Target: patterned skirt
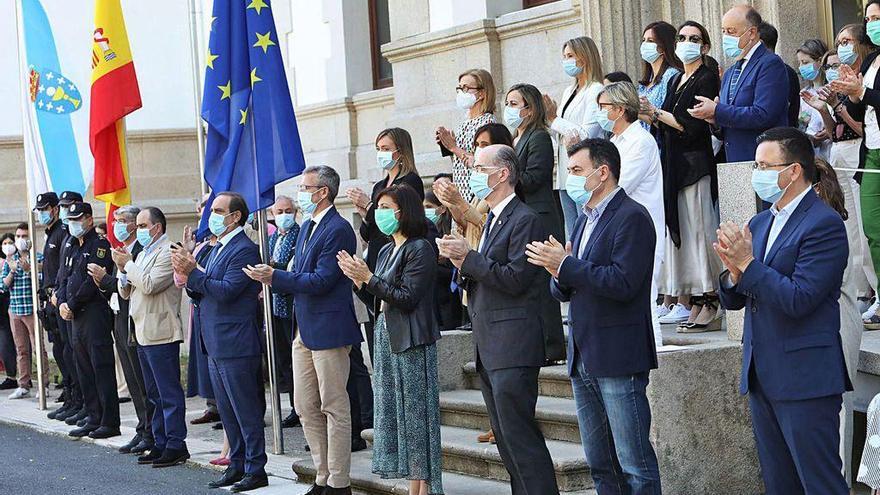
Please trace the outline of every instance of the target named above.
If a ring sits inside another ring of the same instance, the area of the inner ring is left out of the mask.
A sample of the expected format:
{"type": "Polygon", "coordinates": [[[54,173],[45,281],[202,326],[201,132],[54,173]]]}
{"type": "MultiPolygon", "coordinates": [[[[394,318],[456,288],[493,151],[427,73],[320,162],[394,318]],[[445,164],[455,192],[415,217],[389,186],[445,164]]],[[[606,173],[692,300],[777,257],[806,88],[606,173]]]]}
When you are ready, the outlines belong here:
{"type": "Polygon", "coordinates": [[[442,474],[438,377],[436,344],[415,347],[400,353],[392,352],[384,314],[380,314],[375,324],[374,386],[374,429],[375,433],[372,462],[372,472],[386,479],[426,480],[430,495],[443,495],[441,474],[442,474]]]}

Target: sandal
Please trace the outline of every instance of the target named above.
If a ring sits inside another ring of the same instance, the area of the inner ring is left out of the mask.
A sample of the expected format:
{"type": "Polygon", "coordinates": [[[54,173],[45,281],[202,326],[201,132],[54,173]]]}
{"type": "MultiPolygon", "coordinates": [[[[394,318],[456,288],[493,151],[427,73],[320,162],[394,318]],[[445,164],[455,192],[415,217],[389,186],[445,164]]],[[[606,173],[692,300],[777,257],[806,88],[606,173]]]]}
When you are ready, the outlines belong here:
{"type": "Polygon", "coordinates": [[[704,302],[702,311],[693,323],[685,327],[680,327],[678,330],[679,333],[700,333],[721,330],[723,311],[720,307],[718,296],[705,296],[702,298],[704,302]]]}

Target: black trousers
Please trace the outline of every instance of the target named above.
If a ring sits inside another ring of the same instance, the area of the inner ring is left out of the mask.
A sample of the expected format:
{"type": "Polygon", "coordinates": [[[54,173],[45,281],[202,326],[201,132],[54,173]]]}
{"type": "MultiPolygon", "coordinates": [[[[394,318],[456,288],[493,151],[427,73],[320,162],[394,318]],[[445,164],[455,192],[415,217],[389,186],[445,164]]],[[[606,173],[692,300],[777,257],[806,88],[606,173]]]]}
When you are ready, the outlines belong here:
{"type": "Polygon", "coordinates": [[[278,389],[280,393],[288,392],[290,407],[294,408],[294,394],[293,379],[292,356],[293,331],[291,318],[283,318],[273,315],[273,319],[274,333],[273,332],[275,357],[276,373],[278,380],[278,389]]]}
{"type": "Polygon", "coordinates": [[[0,358],[6,371],[5,372],[6,376],[13,379],[17,377],[17,356],[10,323],[8,309],[8,297],[4,297],[2,303],[0,303],[0,358]]]}
{"type": "Polygon", "coordinates": [[[528,367],[503,369],[490,371],[485,369],[478,361],[478,370],[481,381],[481,389],[490,417],[490,421],[502,461],[510,476],[513,495],[553,495],[559,493],[552,461],[543,436],[535,419],[535,409],[538,393],[538,378],[539,368],[528,367]]]}
{"type": "Polygon", "coordinates": [[[346,388],[350,399],[352,430],[352,439],[360,438],[362,430],[373,428],[373,395],[370,375],[365,365],[361,347],[358,343],[351,347],[350,356],[350,372],[346,388]]]}
{"type": "Polygon", "coordinates": [[[77,373],[85,407],[88,414],[90,426],[102,426],[118,428],[120,424],[119,405],[115,372],[115,359],[113,351],[112,328],[112,316],[109,308],[90,307],[76,316],[72,324],[72,341],[76,359],[77,373]]]}
{"type": "Polygon", "coordinates": [[[138,420],[135,432],[147,443],[153,444],[151,421],[156,408],[151,401],[147,400],[145,383],[137,348],[137,343],[131,334],[135,331],[126,311],[124,315],[116,314],[113,335],[116,349],[138,420]]]}
{"type": "Polygon", "coordinates": [[[83,398],[78,375],[76,354],[74,350],[72,332],[72,323],[62,319],[56,311],[56,317],[58,321],[59,337],[61,344],[64,366],[66,373],[62,370],[62,384],[66,392],[67,399],[73,406],[78,408],[83,407],[83,398]]]}

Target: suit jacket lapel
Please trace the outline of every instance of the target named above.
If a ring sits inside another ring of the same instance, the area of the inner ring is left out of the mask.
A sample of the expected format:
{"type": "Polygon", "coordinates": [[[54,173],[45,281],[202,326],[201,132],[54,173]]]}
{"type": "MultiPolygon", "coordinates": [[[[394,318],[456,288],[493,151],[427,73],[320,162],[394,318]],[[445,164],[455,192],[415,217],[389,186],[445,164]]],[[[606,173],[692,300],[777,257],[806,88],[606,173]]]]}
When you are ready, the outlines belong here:
{"type": "Polygon", "coordinates": [[[768,265],[772,262],[774,257],[794,231],[806,216],[806,213],[817,199],[815,194],[811,189],[793,212],[775,240],[764,260],[764,264],[768,265]]]}
{"type": "Polygon", "coordinates": [[[524,133],[517,142],[515,148],[516,154],[517,152],[518,157],[522,158],[520,155],[522,154],[524,149],[526,149],[526,145],[532,134],[533,130],[534,129],[530,129],[524,133]]]}
{"type": "Polygon", "coordinates": [[[504,209],[495,223],[492,227],[484,243],[482,252],[485,252],[489,248],[501,229],[520,202],[518,198],[514,197],[504,209]]]}
{"type": "Polygon", "coordinates": [[[310,218],[308,221],[304,222],[297,238],[296,246],[294,255],[295,259],[294,265],[297,271],[299,271],[302,265],[304,257],[305,257],[304,248],[306,241],[306,236],[309,231],[309,226],[314,222],[310,218]]]}
{"type": "Polygon", "coordinates": [[[755,69],[759,60],[766,54],[767,50],[762,43],[752,55],[748,62],[742,70],[737,82],[737,85],[734,93],[729,101],[733,103],[735,101],[740,89],[744,84],[743,84],[747,79],[748,75],[755,69]]]}
{"type": "Polygon", "coordinates": [[[220,263],[222,259],[232,251],[233,245],[237,243],[239,237],[246,234],[242,231],[237,234],[224,245],[218,243],[214,248],[213,259],[211,259],[211,255],[209,255],[208,262],[210,266],[208,272],[210,275],[220,263]],[[219,254],[215,251],[219,249],[219,254]]]}
{"type": "Polygon", "coordinates": [[[583,236],[583,232],[585,228],[586,224],[586,215],[579,215],[574,228],[574,234],[572,240],[572,251],[573,255],[577,257],[580,249],[580,244],[583,236]]]}
{"type": "Polygon", "coordinates": [[[331,207],[327,212],[318,225],[314,227],[313,231],[302,255],[300,258],[306,258],[320,236],[326,228],[331,219],[337,214],[335,208],[331,207]]]}
{"type": "Polygon", "coordinates": [[[756,219],[752,228],[753,244],[753,257],[757,260],[763,260],[769,235],[770,228],[772,224],[773,216],[764,216],[764,217],[756,219]],[[771,220],[768,223],[767,219],[771,220]]]}
{"type": "Polygon", "coordinates": [[[603,232],[615,214],[619,206],[623,199],[625,192],[621,189],[609,203],[605,210],[599,219],[597,224],[592,231],[583,255],[581,259],[587,259],[594,245],[596,240],[603,232]]]}

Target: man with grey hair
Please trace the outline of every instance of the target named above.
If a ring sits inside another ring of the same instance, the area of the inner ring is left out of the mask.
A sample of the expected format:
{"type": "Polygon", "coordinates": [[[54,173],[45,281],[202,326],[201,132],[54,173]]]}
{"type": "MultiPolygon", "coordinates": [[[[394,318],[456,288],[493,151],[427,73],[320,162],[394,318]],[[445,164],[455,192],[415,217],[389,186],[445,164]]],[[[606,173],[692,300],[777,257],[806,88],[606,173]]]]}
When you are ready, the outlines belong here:
{"type": "Polygon", "coordinates": [[[446,257],[458,268],[469,297],[468,304],[476,347],[476,360],[482,391],[501,458],[510,476],[513,493],[535,495],[557,494],[558,490],[552,461],[535,419],[535,408],[538,392],[538,373],[545,360],[544,341],[541,316],[543,293],[548,291],[547,282],[540,283],[541,268],[526,261],[526,245],[547,238],[538,215],[515,196],[514,189],[518,179],[518,164],[516,152],[506,145],[493,145],[483,149],[476,160],[471,177],[471,190],[491,207],[479,245],[471,248],[463,237],[449,235],[437,240],[441,256],[446,257]]]}
{"type": "MultiPolygon", "coordinates": [[[[114,265],[112,273],[108,273],[104,268],[97,264],[89,264],[87,268],[93,280],[104,295],[110,298],[110,305],[115,314],[113,334],[117,357],[121,365],[138,421],[135,435],[129,443],[119,448],[119,452],[126,454],[132,453],[141,454],[153,448],[154,441],[151,425],[154,408],[153,404],[147,400],[145,383],[138,353],[138,343],[131,333],[129,305],[129,301],[118,296],[118,270],[114,265]]],[[[141,209],[133,205],[125,205],[113,211],[114,222],[108,227],[122,244],[124,249],[133,257],[137,256],[143,248],[136,238],[136,219],[141,209]]]]}
{"type": "MultiPolygon", "coordinates": [[[[651,300],[656,301],[658,293],[657,287],[664,256],[665,240],[665,217],[662,168],[656,139],[638,122],[639,100],[634,84],[626,82],[618,82],[606,86],[598,96],[599,111],[597,118],[600,125],[607,131],[612,133],[611,141],[618,149],[621,159],[621,167],[619,186],[634,200],[646,208],[652,219],[656,235],[652,283],[651,300]]],[[[657,348],[662,347],[662,337],[659,318],[670,318],[669,308],[660,306],[654,310],[652,319],[655,343],[657,348]]]]}
{"type": "Polygon", "coordinates": [[[332,206],[339,189],[339,176],[332,168],[325,166],[310,166],[303,173],[297,197],[299,208],[309,217],[303,224],[297,239],[296,256],[291,272],[268,265],[246,266],[245,273],[253,279],[270,286],[279,293],[293,295],[292,331],[295,338],[293,343],[294,393],[295,409],[300,418],[316,469],[315,483],[308,495],[350,495],[351,439],[352,432],[351,411],[347,386],[350,370],[350,354],[352,346],[359,346],[363,340],[354,310],[351,281],[343,274],[336,257],[340,251],[355,252],[357,245],[353,228],[332,206]]]}

